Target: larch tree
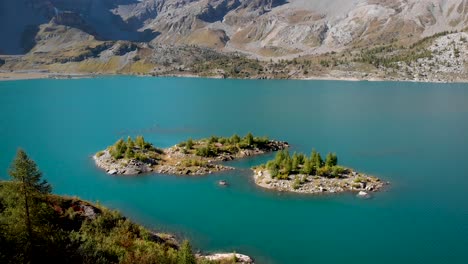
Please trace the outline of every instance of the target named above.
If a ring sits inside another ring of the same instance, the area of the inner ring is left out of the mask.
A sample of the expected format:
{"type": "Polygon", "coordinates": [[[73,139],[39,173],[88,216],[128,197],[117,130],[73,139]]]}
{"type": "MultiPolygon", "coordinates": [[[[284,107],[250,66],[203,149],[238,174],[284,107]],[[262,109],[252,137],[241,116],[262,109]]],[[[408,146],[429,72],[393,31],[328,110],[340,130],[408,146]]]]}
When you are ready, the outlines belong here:
{"type": "Polygon", "coordinates": [[[52,189],[50,185],[46,180],[42,179],[42,174],[39,170],[35,162],[21,149],[19,149],[16,156],[11,165],[9,173],[14,183],[9,195],[7,210],[3,212],[0,221],[8,225],[10,230],[19,244],[24,247],[24,262],[33,259],[33,251],[34,241],[44,233],[42,222],[47,216],[51,209],[44,203],[47,195],[51,193],[52,189]]]}

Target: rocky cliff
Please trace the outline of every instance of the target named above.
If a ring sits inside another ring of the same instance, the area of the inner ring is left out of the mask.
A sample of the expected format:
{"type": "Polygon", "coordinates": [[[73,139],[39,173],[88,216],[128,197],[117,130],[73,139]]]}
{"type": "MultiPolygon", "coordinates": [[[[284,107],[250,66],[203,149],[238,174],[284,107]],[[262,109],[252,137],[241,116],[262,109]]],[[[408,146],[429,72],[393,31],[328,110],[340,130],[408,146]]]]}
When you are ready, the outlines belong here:
{"type": "Polygon", "coordinates": [[[28,29],[49,22],[51,19],[73,23],[65,23],[71,27],[81,28],[83,24],[89,27],[85,31],[106,40],[127,40],[166,44],[196,44],[230,51],[234,50],[256,54],[260,56],[282,56],[294,54],[307,54],[328,52],[356,46],[360,47],[392,42],[410,43],[438,32],[460,30],[468,25],[468,0],[389,0],[383,1],[367,0],[221,0],[56,0],[1,0],[0,34],[11,33],[6,37],[12,40],[1,44],[0,49],[7,52],[19,51],[28,29]]]}
{"type": "MultiPolygon", "coordinates": [[[[68,61],[74,62],[92,58],[100,58],[79,68],[86,72],[126,72],[157,73],[177,69],[188,69],[194,74],[191,64],[222,57],[230,58],[233,52],[263,61],[300,58],[315,56],[318,63],[324,56],[335,53],[346,54],[387,45],[406,48],[414,46],[426,38],[442,32],[466,31],[468,27],[468,0],[326,0],[111,0],[0,0],[0,34],[4,41],[0,42],[0,55],[25,54],[26,60],[12,66],[7,59],[7,69],[25,68],[39,57],[39,65],[68,61]],[[129,50],[128,54],[119,54],[119,58],[111,58],[112,51],[100,53],[123,42],[133,42],[138,49],[129,50]],[[201,56],[195,51],[199,51],[209,56],[201,56]],[[132,65],[138,61],[137,70],[132,65]]],[[[226,76],[225,69],[218,69],[209,74],[218,74],[226,76]]],[[[239,67],[233,64],[233,71],[237,72],[239,67]]],[[[465,61],[462,57],[462,64],[466,72],[465,61]]],[[[263,72],[254,68],[257,75],[263,72]]],[[[72,70],[77,67],[66,67],[72,70]]]]}

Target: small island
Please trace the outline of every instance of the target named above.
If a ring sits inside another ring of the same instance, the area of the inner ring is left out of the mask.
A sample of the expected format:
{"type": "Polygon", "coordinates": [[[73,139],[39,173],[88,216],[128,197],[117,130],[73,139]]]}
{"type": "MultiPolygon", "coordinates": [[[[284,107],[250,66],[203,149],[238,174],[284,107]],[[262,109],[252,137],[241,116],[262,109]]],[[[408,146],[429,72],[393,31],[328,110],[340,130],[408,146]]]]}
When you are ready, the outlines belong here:
{"type": "Polygon", "coordinates": [[[222,161],[227,161],[252,156],[259,155],[288,148],[289,146],[287,142],[271,140],[266,137],[256,137],[251,133],[249,133],[243,137],[236,135],[229,137],[223,137],[211,136],[210,138],[195,140],[189,139],[174,146],[166,149],[157,148],[145,140],[142,136],[138,136],[134,139],[128,136],[127,140],[120,139],[113,145],[102,151],[97,152],[93,157],[97,166],[105,170],[108,174],[115,175],[119,174],[126,175],[134,175],[151,172],[164,174],[187,175],[203,175],[234,169],[231,167],[218,164],[222,161]]]}
{"type": "Polygon", "coordinates": [[[256,184],[261,187],[278,191],[315,194],[320,193],[329,193],[358,192],[358,196],[365,197],[369,196],[368,192],[374,192],[382,189],[385,183],[379,179],[375,177],[356,172],[348,168],[338,166],[338,158],[336,154],[329,152],[324,161],[321,156],[317,151],[313,150],[309,158],[304,154],[299,154],[295,153],[291,156],[288,150],[280,150],[274,159],[264,164],[253,168],[254,172],[254,179],[256,184]]]}

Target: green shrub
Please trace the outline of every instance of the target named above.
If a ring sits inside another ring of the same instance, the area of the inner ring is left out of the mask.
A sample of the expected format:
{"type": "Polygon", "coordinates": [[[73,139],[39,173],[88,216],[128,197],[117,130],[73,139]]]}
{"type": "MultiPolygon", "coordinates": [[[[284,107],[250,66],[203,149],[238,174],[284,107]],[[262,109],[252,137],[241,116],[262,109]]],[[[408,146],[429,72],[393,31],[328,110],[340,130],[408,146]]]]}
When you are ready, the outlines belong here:
{"type": "Polygon", "coordinates": [[[345,171],[346,170],[342,167],[338,166],[334,166],[333,168],[332,166],[332,170],[331,175],[334,177],[340,177],[340,175],[342,175],[345,171]]]}
{"type": "Polygon", "coordinates": [[[218,137],[214,136],[211,136],[208,141],[210,144],[215,143],[219,142],[218,141],[218,137]]]}
{"type": "Polygon", "coordinates": [[[230,139],[230,143],[233,144],[239,143],[241,139],[237,134],[234,134],[230,139]]]}
{"type": "Polygon", "coordinates": [[[292,185],[292,188],[296,190],[297,189],[299,189],[301,185],[301,181],[297,175],[296,174],[294,181],[292,185]]]}
{"type": "Polygon", "coordinates": [[[209,145],[207,146],[198,148],[196,152],[196,155],[203,157],[213,157],[217,155],[217,149],[212,147],[209,145]]]}
{"type": "Polygon", "coordinates": [[[317,173],[316,174],[323,177],[327,177],[329,176],[331,171],[330,167],[322,167],[317,169],[317,173]]]}
{"type": "Polygon", "coordinates": [[[185,146],[187,150],[188,150],[192,149],[194,144],[192,139],[190,137],[187,141],[185,146]]]}

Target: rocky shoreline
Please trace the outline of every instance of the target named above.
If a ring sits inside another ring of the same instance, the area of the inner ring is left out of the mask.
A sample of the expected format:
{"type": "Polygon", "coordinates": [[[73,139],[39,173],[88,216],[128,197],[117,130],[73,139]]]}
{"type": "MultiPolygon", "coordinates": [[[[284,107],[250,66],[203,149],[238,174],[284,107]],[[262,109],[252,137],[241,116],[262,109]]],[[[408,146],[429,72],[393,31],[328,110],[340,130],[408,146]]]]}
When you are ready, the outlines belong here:
{"type": "Polygon", "coordinates": [[[177,145],[163,150],[158,159],[150,159],[142,161],[135,158],[127,159],[115,159],[110,152],[110,148],[106,149],[95,154],[93,158],[97,167],[104,169],[109,175],[136,175],[146,173],[173,174],[174,175],[203,175],[232,170],[235,168],[218,164],[223,161],[228,161],[253,156],[261,155],[270,152],[285,149],[289,146],[286,142],[270,140],[263,147],[257,147],[242,149],[235,153],[222,152],[212,157],[202,157],[192,153],[187,153],[186,149],[177,145]]]}
{"type": "Polygon", "coordinates": [[[223,261],[231,261],[235,263],[243,264],[247,264],[254,263],[254,260],[250,257],[246,255],[242,254],[234,253],[216,253],[212,254],[206,255],[197,254],[196,257],[198,258],[205,259],[211,261],[219,262],[223,263],[223,261]]]}
{"type": "Polygon", "coordinates": [[[314,176],[298,174],[299,175],[290,175],[288,179],[280,179],[272,178],[270,172],[266,169],[262,168],[253,169],[254,174],[253,176],[255,184],[263,188],[283,192],[289,192],[307,194],[328,194],[348,192],[353,192],[358,193],[358,196],[365,197],[369,197],[369,193],[381,190],[389,182],[385,182],[375,177],[353,171],[348,169],[338,177],[331,178],[327,177],[314,176]]]}
{"type": "MultiPolygon", "coordinates": [[[[258,80],[262,79],[275,80],[280,80],[285,78],[276,78],[273,76],[254,76],[247,78],[228,77],[217,75],[184,74],[169,73],[159,74],[134,74],[104,73],[90,73],[68,72],[39,72],[25,70],[21,71],[0,72],[0,81],[9,81],[39,79],[70,79],[93,78],[120,76],[151,77],[168,77],[191,78],[225,79],[245,79],[258,80]]],[[[445,76],[436,78],[431,76],[427,77],[422,73],[417,77],[413,78],[376,75],[366,73],[346,72],[345,71],[339,72],[337,71],[326,74],[303,76],[292,76],[288,79],[297,80],[308,80],[312,81],[316,80],[339,81],[350,81],[393,82],[405,82],[428,83],[468,83],[468,78],[463,78],[451,79],[445,76]]],[[[416,72],[418,69],[412,71],[416,72]]]]}
{"type": "Polygon", "coordinates": [[[232,167],[224,166],[208,162],[206,164],[195,166],[190,166],[182,165],[182,158],[180,161],[167,163],[163,160],[169,161],[171,157],[168,150],[165,154],[161,164],[153,163],[148,163],[140,161],[136,159],[120,160],[116,160],[110,155],[109,150],[104,150],[102,156],[94,155],[93,158],[98,167],[105,170],[109,175],[135,175],[147,173],[172,174],[179,175],[203,175],[210,174],[214,172],[228,171],[233,169],[232,167]]]}

